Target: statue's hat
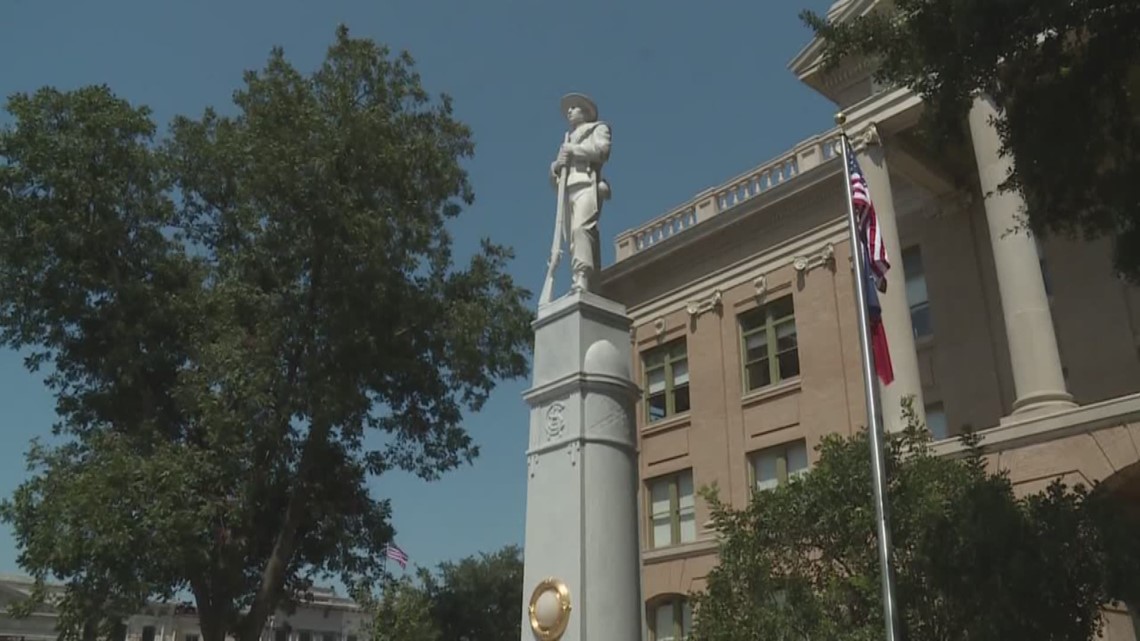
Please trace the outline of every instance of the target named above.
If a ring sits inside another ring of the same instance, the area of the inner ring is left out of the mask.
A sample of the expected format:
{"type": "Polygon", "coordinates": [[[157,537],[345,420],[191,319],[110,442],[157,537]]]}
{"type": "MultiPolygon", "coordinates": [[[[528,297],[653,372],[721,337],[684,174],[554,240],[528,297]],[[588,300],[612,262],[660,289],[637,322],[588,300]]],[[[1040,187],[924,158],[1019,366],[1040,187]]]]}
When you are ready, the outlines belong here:
{"type": "Polygon", "coordinates": [[[576,106],[582,109],[587,120],[592,122],[598,119],[598,112],[596,104],[586,95],[578,93],[569,93],[562,97],[560,105],[564,116],[570,108],[576,106]]]}

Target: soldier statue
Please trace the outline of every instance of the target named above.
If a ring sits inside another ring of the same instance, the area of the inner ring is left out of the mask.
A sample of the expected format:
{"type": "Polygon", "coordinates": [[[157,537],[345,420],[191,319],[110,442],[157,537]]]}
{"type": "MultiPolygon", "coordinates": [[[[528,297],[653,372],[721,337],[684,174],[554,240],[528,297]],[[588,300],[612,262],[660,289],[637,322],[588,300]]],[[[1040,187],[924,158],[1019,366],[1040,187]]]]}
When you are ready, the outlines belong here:
{"type": "Polygon", "coordinates": [[[610,198],[610,187],[600,173],[611,152],[611,131],[607,124],[598,120],[598,111],[594,102],[583,94],[571,93],[561,99],[561,108],[569,124],[569,130],[550,169],[551,180],[559,193],[557,228],[546,283],[540,303],[549,302],[550,286],[561,249],[561,239],[568,240],[572,279],[571,292],[594,292],[596,274],[600,271],[600,238],[598,225],[602,203],[610,198]]]}

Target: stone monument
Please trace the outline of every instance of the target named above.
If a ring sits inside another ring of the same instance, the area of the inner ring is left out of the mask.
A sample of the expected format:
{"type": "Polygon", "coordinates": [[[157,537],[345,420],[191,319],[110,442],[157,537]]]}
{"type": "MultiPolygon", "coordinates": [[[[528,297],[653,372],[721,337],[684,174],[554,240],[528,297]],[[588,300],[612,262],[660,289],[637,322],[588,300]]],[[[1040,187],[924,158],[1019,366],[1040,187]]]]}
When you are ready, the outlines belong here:
{"type": "Polygon", "coordinates": [[[631,379],[630,321],[622,305],[599,296],[594,289],[599,265],[598,218],[610,188],[600,175],[610,151],[610,127],[597,120],[597,108],[588,97],[570,93],[561,103],[571,127],[550,170],[558,195],[554,242],[534,329],[533,387],[523,395],[530,408],[524,571],[523,638],[539,641],[638,641],[643,633],[638,527],[637,466],[634,407],[640,392],[631,379]],[[564,240],[570,246],[572,283],[569,293],[552,301],[553,276],[564,240]]]}

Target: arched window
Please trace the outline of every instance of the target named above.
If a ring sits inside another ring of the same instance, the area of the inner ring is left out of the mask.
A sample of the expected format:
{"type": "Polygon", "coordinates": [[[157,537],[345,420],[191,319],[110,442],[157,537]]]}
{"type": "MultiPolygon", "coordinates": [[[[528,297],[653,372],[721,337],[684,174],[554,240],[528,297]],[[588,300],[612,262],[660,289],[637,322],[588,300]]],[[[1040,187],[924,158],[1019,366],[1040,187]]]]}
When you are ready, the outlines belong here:
{"type": "Polygon", "coordinates": [[[654,601],[649,608],[648,624],[650,629],[650,641],[683,641],[689,637],[691,631],[692,621],[691,607],[689,601],[682,596],[676,595],[654,601]]]}

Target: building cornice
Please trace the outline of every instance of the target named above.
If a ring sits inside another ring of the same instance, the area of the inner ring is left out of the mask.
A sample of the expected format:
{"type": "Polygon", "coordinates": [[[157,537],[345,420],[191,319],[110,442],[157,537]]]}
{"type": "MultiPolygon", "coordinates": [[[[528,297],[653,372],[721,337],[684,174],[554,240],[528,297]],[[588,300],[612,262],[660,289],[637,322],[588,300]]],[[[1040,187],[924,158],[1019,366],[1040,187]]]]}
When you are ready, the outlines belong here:
{"type": "MultiPolygon", "coordinates": [[[[700,243],[724,230],[739,226],[747,222],[753,222],[753,217],[774,213],[772,209],[791,198],[809,191],[814,187],[842,173],[842,167],[836,159],[832,159],[800,175],[798,180],[780,185],[740,205],[741,210],[733,215],[718,215],[666,239],[651,247],[614,264],[601,273],[600,286],[604,291],[609,284],[627,278],[636,272],[667,260],[676,253],[700,243]]],[[[782,211],[782,215],[772,215],[772,222],[776,223],[788,216],[782,211]]]]}
{"type": "Polygon", "coordinates": [[[780,268],[793,267],[797,257],[821,250],[829,245],[836,247],[846,236],[846,219],[838,209],[833,220],[785,241],[759,251],[755,255],[702,276],[686,285],[640,304],[630,307],[628,313],[636,324],[652,318],[663,317],[678,311],[688,311],[689,301],[705,297],[718,290],[724,292],[745,284],[752,284],[756,289],[756,296],[766,296],[770,285],[767,276],[780,268]]]}
{"type": "MultiPolygon", "coordinates": [[[[837,68],[823,71],[823,39],[814,36],[788,63],[788,68],[803,82],[837,104],[836,90],[846,87],[853,81],[870,75],[875,65],[874,60],[863,58],[841,63],[837,68]]],[[[832,23],[844,22],[858,16],[866,15],[877,8],[882,0],[853,0],[826,17],[832,23]]]]}

